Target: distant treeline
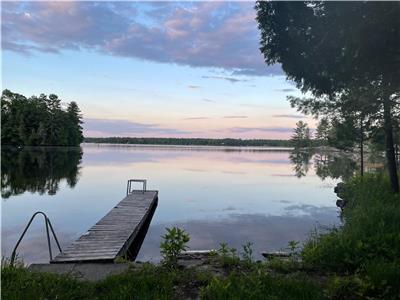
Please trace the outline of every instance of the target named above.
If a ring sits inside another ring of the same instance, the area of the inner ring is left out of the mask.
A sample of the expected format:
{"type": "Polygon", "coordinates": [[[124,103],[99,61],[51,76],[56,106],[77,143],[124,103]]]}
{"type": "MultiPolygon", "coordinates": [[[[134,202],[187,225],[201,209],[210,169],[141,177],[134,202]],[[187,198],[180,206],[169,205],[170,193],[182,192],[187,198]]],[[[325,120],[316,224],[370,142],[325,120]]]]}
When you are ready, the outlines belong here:
{"type": "Polygon", "coordinates": [[[62,106],[61,101],[58,96],[53,94],[27,97],[7,90],[3,90],[1,98],[1,145],[35,146],[78,146],[83,140],[81,115],[77,103],[73,101],[67,104],[65,110],[62,106]]]}
{"type": "Polygon", "coordinates": [[[129,144],[162,145],[177,145],[220,146],[259,146],[282,147],[290,147],[294,144],[289,140],[281,140],[259,139],[234,139],[230,138],[220,139],[196,138],[155,138],[121,137],[109,137],[99,138],[89,137],[85,137],[83,142],[90,143],[99,143],[122,144],[129,144]]]}

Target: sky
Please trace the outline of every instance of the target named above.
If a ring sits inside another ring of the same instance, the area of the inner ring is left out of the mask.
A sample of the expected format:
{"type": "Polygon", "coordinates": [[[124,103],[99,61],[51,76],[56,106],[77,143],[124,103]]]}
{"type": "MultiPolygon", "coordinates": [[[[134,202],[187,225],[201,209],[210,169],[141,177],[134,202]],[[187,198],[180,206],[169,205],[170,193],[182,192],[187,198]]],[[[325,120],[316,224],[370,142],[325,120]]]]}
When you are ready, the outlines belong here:
{"type": "Polygon", "coordinates": [[[300,92],[286,77],[279,65],[267,66],[259,49],[260,36],[255,18],[254,2],[53,2],[2,2],[1,38],[2,52],[2,87],[26,96],[55,93],[65,102],[76,101],[81,109],[84,120],[84,135],[93,137],[112,136],[158,137],[252,138],[285,139],[290,137],[297,121],[302,120],[314,127],[315,121],[296,112],[285,98],[290,95],[301,96],[300,92]]]}

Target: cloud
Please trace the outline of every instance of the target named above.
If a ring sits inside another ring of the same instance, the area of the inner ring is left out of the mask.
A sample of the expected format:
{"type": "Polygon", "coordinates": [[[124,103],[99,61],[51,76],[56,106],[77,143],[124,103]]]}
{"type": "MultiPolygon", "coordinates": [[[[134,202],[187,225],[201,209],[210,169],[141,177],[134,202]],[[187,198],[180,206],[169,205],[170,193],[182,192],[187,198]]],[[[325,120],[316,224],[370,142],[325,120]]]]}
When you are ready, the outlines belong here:
{"type": "Polygon", "coordinates": [[[204,98],[203,97],[202,101],[211,103],[215,103],[216,101],[210,99],[204,98]]]}
{"type": "MultiPolygon", "coordinates": [[[[85,49],[111,55],[135,58],[149,61],[197,67],[203,67],[227,70],[233,75],[284,75],[279,65],[267,66],[259,50],[259,33],[255,19],[256,13],[251,2],[199,2],[191,3],[183,2],[147,3],[134,2],[77,2],[22,2],[18,4],[6,2],[2,2],[2,49],[27,54],[37,51],[46,52],[60,52],[64,50],[72,50],[79,51],[85,49]]],[[[220,78],[232,82],[238,82],[232,77],[220,78]]]]}
{"type": "Polygon", "coordinates": [[[252,131],[271,132],[285,133],[292,132],[293,130],[293,128],[285,127],[236,127],[228,129],[233,133],[247,133],[252,131]]]}
{"type": "Polygon", "coordinates": [[[230,116],[225,116],[222,118],[227,119],[241,119],[248,118],[248,116],[238,115],[239,116],[232,115],[230,116]]]}
{"type": "Polygon", "coordinates": [[[189,134],[193,132],[191,132],[178,129],[170,128],[166,128],[161,126],[157,124],[147,124],[141,123],[122,120],[113,120],[85,118],[83,126],[84,130],[85,136],[126,136],[149,135],[165,135],[163,134],[172,135],[189,134]]]}
{"type": "MultiPolygon", "coordinates": [[[[220,118],[225,119],[244,119],[249,117],[247,116],[239,115],[237,116],[233,115],[231,116],[224,116],[220,118]]],[[[208,120],[213,118],[207,117],[188,117],[183,119],[184,120],[208,120]]]]}
{"type": "Polygon", "coordinates": [[[306,118],[305,116],[290,114],[279,114],[277,115],[273,115],[274,118],[289,118],[298,119],[302,119],[306,118]]]}
{"type": "Polygon", "coordinates": [[[184,120],[207,120],[211,118],[208,117],[186,117],[188,118],[184,118],[184,120]]]}
{"type": "Polygon", "coordinates": [[[249,81],[246,79],[239,79],[232,77],[216,76],[202,76],[202,78],[209,79],[214,79],[225,80],[231,82],[231,83],[244,82],[249,81]]]}
{"type": "Polygon", "coordinates": [[[195,85],[194,85],[188,85],[187,87],[190,89],[198,89],[202,87],[195,85]]]}

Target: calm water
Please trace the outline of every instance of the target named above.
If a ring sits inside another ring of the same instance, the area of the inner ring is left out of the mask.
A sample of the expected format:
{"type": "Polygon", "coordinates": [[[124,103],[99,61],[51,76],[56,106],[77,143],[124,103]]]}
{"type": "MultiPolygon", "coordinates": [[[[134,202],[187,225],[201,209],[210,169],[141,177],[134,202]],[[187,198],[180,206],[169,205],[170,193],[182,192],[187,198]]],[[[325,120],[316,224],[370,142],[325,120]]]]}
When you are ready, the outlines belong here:
{"type": "MultiPolygon", "coordinates": [[[[253,243],[256,256],[263,250],[278,250],[286,246],[289,240],[304,240],[311,229],[317,226],[328,226],[339,223],[333,188],[338,179],[334,179],[352,171],[351,163],[326,155],[254,149],[229,149],[95,145],[83,145],[82,149],[60,149],[2,150],[2,255],[8,256],[28,220],[35,211],[41,210],[48,214],[61,242],[64,247],[77,238],[94,224],[125,196],[127,178],[148,178],[148,188],[159,190],[159,203],[138,258],[143,261],[160,259],[159,248],[160,239],[165,227],[177,225],[186,229],[191,236],[190,249],[216,249],[221,241],[238,248],[248,241],[253,243]]],[[[25,262],[48,262],[48,256],[43,219],[37,219],[21,244],[19,252],[25,262]]]]}

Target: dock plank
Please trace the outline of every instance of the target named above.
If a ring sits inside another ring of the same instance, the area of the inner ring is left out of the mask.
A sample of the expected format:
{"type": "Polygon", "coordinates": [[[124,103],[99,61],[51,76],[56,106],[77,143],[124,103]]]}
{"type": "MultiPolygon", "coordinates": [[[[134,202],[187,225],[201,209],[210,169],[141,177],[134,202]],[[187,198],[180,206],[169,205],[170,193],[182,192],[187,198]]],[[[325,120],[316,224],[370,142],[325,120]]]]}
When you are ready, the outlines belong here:
{"type": "Polygon", "coordinates": [[[106,261],[112,261],[118,256],[124,256],[140,231],[143,225],[151,215],[150,213],[158,201],[158,191],[135,191],[127,196],[115,206],[102,218],[86,232],[71,244],[61,253],[54,258],[50,263],[79,262],[106,261]]]}

